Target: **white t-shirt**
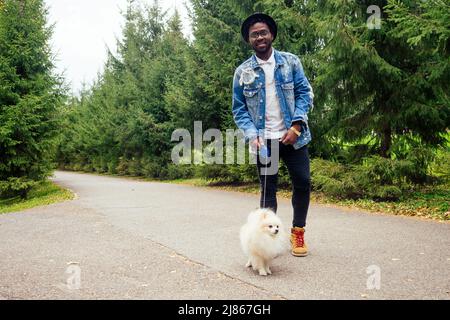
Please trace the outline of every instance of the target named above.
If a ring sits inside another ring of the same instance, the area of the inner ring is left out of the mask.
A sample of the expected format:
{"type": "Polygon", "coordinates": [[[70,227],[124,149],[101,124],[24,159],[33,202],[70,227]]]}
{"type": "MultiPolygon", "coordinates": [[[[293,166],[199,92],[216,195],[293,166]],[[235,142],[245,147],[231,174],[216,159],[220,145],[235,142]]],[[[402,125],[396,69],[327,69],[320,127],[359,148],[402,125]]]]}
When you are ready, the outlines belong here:
{"type": "Polygon", "coordinates": [[[262,60],[256,57],[258,63],[263,70],[265,74],[266,104],[265,127],[265,139],[278,139],[282,137],[287,131],[284,122],[276,90],[274,74],[275,70],[275,66],[274,49],[272,49],[272,54],[267,61],[262,60]]]}

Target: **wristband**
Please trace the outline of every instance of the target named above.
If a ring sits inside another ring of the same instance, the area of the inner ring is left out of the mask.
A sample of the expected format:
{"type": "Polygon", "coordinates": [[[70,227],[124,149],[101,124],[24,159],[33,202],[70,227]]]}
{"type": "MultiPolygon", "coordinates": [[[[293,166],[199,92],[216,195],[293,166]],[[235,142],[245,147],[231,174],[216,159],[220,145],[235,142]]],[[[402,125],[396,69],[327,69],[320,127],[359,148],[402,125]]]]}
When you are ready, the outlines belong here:
{"type": "Polygon", "coordinates": [[[290,130],[294,132],[297,136],[300,136],[301,134],[301,132],[300,132],[293,127],[290,127],[290,130]]]}

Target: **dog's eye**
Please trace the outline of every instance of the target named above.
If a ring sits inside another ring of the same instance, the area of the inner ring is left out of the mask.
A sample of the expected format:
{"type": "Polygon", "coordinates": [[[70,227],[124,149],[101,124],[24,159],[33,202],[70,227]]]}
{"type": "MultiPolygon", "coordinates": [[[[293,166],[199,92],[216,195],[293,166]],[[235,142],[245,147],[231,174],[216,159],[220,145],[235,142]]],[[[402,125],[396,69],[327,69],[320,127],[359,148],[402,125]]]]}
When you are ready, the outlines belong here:
{"type": "Polygon", "coordinates": [[[270,225],[269,224],[269,228],[272,228],[274,226],[270,225]]]}

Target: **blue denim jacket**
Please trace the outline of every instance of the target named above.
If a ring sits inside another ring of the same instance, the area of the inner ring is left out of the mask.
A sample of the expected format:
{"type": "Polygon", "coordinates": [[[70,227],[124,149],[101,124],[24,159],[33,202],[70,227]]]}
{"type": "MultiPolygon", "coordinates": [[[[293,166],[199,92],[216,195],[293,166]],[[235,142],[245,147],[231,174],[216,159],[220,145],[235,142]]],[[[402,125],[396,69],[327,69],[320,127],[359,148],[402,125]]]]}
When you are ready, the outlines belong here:
{"type": "MultiPolygon", "coordinates": [[[[278,51],[274,49],[274,56],[276,64],[275,69],[275,84],[286,129],[290,128],[293,122],[301,121],[302,132],[295,144],[293,145],[296,150],[311,142],[311,134],[308,125],[308,119],[307,114],[313,103],[313,91],[310,84],[305,75],[300,60],[297,56],[290,53],[278,51]]],[[[235,122],[239,129],[243,130],[246,140],[251,141],[259,136],[263,137],[263,133],[265,126],[265,77],[264,72],[257,62],[255,54],[236,69],[233,82],[233,99],[232,110],[235,122]]]]}

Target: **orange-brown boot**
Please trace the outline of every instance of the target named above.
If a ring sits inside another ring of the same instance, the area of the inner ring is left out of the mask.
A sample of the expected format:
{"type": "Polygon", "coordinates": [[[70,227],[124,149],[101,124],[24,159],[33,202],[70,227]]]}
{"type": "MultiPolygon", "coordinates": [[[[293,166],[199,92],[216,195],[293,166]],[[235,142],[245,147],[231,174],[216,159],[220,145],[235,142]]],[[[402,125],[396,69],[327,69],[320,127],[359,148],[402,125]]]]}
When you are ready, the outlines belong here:
{"type": "Polygon", "coordinates": [[[291,251],[292,255],[299,257],[303,257],[308,255],[308,251],[307,246],[304,239],[304,236],[305,228],[295,227],[291,229],[291,239],[292,249],[291,251]]]}

